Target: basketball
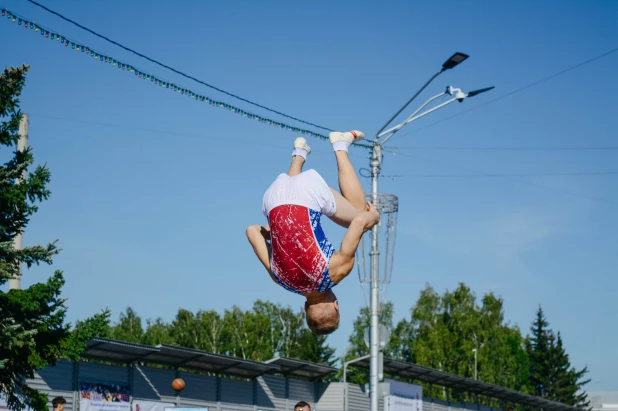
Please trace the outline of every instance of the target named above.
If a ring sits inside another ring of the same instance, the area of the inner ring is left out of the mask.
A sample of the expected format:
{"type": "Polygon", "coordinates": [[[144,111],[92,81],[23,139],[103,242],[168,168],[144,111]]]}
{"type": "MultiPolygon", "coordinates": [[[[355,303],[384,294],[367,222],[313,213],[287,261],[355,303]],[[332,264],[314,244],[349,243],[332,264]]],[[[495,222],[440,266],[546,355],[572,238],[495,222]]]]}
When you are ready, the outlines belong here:
{"type": "Polygon", "coordinates": [[[181,391],[185,388],[185,384],[184,380],[180,378],[177,378],[173,380],[172,384],[172,388],[176,391],[181,391]]]}

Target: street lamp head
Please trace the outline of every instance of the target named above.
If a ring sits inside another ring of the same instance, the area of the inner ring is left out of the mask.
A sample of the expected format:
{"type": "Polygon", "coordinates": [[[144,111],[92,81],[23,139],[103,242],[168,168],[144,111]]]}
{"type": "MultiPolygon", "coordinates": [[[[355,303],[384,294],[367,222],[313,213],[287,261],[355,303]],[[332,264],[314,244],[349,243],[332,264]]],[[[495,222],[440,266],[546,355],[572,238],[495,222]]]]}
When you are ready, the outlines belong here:
{"type": "Polygon", "coordinates": [[[468,93],[467,92],[467,97],[471,97],[491,90],[495,88],[494,86],[490,87],[489,87],[472,91],[468,93]]]}
{"type": "Polygon", "coordinates": [[[451,56],[443,65],[442,67],[442,71],[448,70],[453,68],[468,58],[469,56],[463,53],[457,52],[451,56]]]}

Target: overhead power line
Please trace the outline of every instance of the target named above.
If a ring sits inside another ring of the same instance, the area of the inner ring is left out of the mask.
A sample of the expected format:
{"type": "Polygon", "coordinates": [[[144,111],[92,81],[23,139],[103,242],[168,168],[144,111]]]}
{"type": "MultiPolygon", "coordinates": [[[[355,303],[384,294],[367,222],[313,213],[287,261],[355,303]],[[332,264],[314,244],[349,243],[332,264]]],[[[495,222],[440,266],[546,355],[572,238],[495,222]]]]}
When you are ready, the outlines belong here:
{"type": "MultiPolygon", "coordinates": [[[[39,33],[43,39],[49,39],[48,44],[56,44],[64,46],[63,49],[71,50],[92,61],[104,62],[108,68],[116,67],[126,73],[134,74],[135,79],[144,80],[159,88],[171,91],[187,97],[197,102],[205,103],[205,105],[221,108],[247,119],[255,121],[278,128],[325,140],[330,139],[322,134],[273,120],[241,109],[200,94],[151,74],[140,70],[132,65],[121,61],[104,53],[100,53],[92,48],[69,38],[53,30],[48,29],[36,23],[31,19],[19,15],[3,7],[0,10],[1,17],[8,17],[0,21],[14,24],[18,27],[25,27],[31,30],[21,30],[22,33],[39,33]]],[[[369,145],[355,142],[351,146],[371,149],[369,145]]]]}
{"type": "Polygon", "coordinates": [[[414,133],[433,127],[441,123],[452,119],[472,111],[506,98],[552,79],[600,59],[608,56],[618,51],[618,47],[613,49],[612,49],[562,70],[525,85],[518,88],[512,91],[497,97],[486,102],[462,111],[421,128],[394,136],[391,141],[405,136],[414,133]]]}
{"type": "MultiPolygon", "coordinates": [[[[517,183],[531,186],[546,190],[557,192],[598,202],[609,204],[616,206],[618,203],[604,198],[589,196],[568,190],[560,189],[553,187],[522,180],[517,177],[526,177],[522,175],[515,176],[502,174],[502,175],[493,174],[470,168],[458,166],[437,161],[431,160],[408,154],[404,155],[426,162],[448,167],[452,169],[460,170],[481,177],[497,177],[507,179],[517,183]]],[[[600,172],[608,175],[615,172],[600,172]]],[[[471,174],[462,175],[463,178],[471,174]]],[[[569,173],[573,175],[577,173],[569,173]]]]}
{"type": "MultiPolygon", "coordinates": [[[[29,114],[30,118],[37,118],[72,123],[93,125],[97,126],[115,128],[119,128],[125,131],[132,131],[145,132],[154,134],[167,135],[185,138],[204,140],[211,141],[216,141],[223,144],[242,145],[250,145],[262,147],[268,147],[276,149],[291,149],[290,145],[276,144],[270,144],[253,140],[243,140],[220,137],[214,137],[210,135],[194,134],[159,129],[138,127],[99,121],[83,120],[72,118],[64,118],[38,114],[29,114]]],[[[368,156],[358,154],[355,152],[349,152],[350,157],[361,158],[365,158],[368,156]]],[[[312,148],[312,152],[320,152],[327,153],[332,151],[318,148],[312,148]]]]}
{"type": "Polygon", "coordinates": [[[389,147],[389,151],[395,152],[398,150],[416,150],[420,151],[425,150],[448,151],[609,151],[618,150],[618,146],[581,147],[459,147],[437,146],[425,146],[427,147],[419,146],[402,146],[398,147],[389,147]]]}
{"type": "Polygon", "coordinates": [[[33,0],[27,0],[27,1],[68,22],[98,37],[123,49],[129,52],[160,66],[191,80],[234,98],[252,105],[258,107],[285,117],[323,130],[332,131],[332,129],[315,124],[281,112],[262,105],[253,101],[244,98],[207,83],[197,78],[147,56],[105,36],[94,31],[71,19],[33,0]]]}
{"type": "MultiPolygon", "coordinates": [[[[483,173],[476,170],[455,166],[418,157],[407,154],[403,154],[426,162],[443,165],[455,169],[461,170],[472,174],[415,174],[393,175],[382,175],[382,177],[389,178],[399,178],[403,177],[416,178],[500,178],[510,179],[521,184],[531,185],[540,188],[560,192],[574,196],[607,203],[616,204],[607,200],[594,197],[590,197],[577,193],[557,189],[524,181],[516,180],[516,177],[572,176],[614,175],[618,175],[618,172],[609,171],[605,172],[535,173],[502,174],[498,173],[483,173]]],[[[87,124],[105,127],[121,128],[124,130],[130,130],[189,138],[215,140],[227,144],[252,144],[264,146],[264,143],[257,143],[249,141],[241,141],[234,139],[230,139],[219,137],[205,137],[201,135],[149,128],[144,128],[98,121],[82,120],[74,118],[64,118],[35,114],[29,114],[31,118],[39,118],[72,123],[87,124]]],[[[282,145],[269,145],[269,147],[276,148],[287,148],[282,145]]],[[[351,157],[362,157],[354,153],[350,153],[351,157]]],[[[326,151],[317,149],[316,151],[326,151]]]]}
{"type": "Polygon", "coordinates": [[[603,172],[568,172],[546,173],[501,173],[493,174],[489,173],[475,174],[414,174],[392,175],[382,175],[382,177],[389,178],[400,178],[404,177],[419,178],[492,178],[515,177],[542,177],[565,176],[588,176],[611,175],[618,175],[618,172],[610,171],[603,172]]]}

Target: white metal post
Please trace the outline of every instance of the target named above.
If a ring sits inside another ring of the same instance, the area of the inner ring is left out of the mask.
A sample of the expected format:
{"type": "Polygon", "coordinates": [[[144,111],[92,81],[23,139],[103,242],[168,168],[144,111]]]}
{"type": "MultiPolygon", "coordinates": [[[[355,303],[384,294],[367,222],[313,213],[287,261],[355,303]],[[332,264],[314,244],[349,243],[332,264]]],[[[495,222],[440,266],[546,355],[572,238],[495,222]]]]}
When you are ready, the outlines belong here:
{"type": "Polygon", "coordinates": [[[477,348],[473,349],[474,355],[474,379],[477,380],[477,348]]]}
{"type": "MultiPolygon", "coordinates": [[[[379,359],[379,259],[378,238],[379,232],[379,228],[376,224],[372,229],[372,246],[370,254],[371,268],[371,286],[370,309],[370,411],[378,411],[379,359]]],[[[372,203],[377,207],[378,195],[378,178],[382,156],[381,145],[374,144],[372,152],[371,166],[372,184],[372,203]]]]}
{"type": "Polygon", "coordinates": [[[344,411],[348,411],[348,405],[349,401],[348,400],[349,392],[347,382],[347,371],[348,365],[365,359],[370,358],[370,355],[364,355],[366,356],[359,357],[344,363],[343,366],[343,372],[344,394],[344,411]]]}
{"type": "MultiPolygon", "coordinates": [[[[22,117],[20,122],[19,129],[18,151],[23,151],[27,149],[28,143],[28,116],[22,113],[22,117]]],[[[18,273],[16,277],[9,279],[9,290],[14,289],[21,289],[21,266],[18,270],[18,273]]],[[[18,233],[14,239],[14,248],[20,251],[23,247],[23,237],[22,233],[18,233]]],[[[26,171],[24,168],[21,178],[17,179],[17,184],[21,184],[25,180],[26,176],[26,171]]]]}
{"type": "MultiPolygon", "coordinates": [[[[372,157],[370,162],[372,183],[372,202],[378,209],[378,180],[381,164],[383,146],[395,133],[408,124],[455,101],[461,102],[466,98],[491,90],[493,87],[478,90],[465,94],[459,89],[448,87],[446,91],[429,99],[402,123],[384,132],[388,126],[432,81],[442,73],[455,67],[468,58],[466,54],[457,52],[444,63],[441,70],[433,75],[388,121],[376,134],[374,140],[372,148],[372,157]],[[447,93],[454,97],[445,102],[422,113],[417,114],[431,102],[447,93]],[[387,136],[380,142],[380,137],[387,136]]],[[[372,230],[372,245],[370,253],[371,275],[370,318],[370,411],[378,411],[378,388],[381,368],[379,326],[379,302],[380,291],[378,235],[379,235],[379,228],[376,224],[372,230]]]]}

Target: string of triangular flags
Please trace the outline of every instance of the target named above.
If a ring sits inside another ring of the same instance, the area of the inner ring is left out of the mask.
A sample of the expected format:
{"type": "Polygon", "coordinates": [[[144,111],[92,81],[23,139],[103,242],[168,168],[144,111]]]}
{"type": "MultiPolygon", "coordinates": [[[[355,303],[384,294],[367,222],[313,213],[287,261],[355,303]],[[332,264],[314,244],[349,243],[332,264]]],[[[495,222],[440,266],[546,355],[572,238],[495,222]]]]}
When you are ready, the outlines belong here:
{"type": "MultiPolygon", "coordinates": [[[[59,44],[78,52],[94,61],[102,62],[126,72],[133,74],[135,78],[145,80],[156,86],[174,91],[197,101],[205,103],[215,107],[223,108],[231,112],[252,120],[258,121],[264,124],[269,125],[304,135],[328,141],[328,137],[310,130],[303,129],[280,122],[251,113],[231,105],[194,92],[188,88],[180,86],[154,75],[142,71],[135,67],[85,45],[74,41],[56,31],[50,30],[5,8],[1,8],[0,13],[3,21],[15,23],[20,27],[24,27],[29,32],[38,33],[46,39],[50,39],[54,43],[59,44]]],[[[370,148],[367,146],[354,144],[359,147],[370,148]]]]}

